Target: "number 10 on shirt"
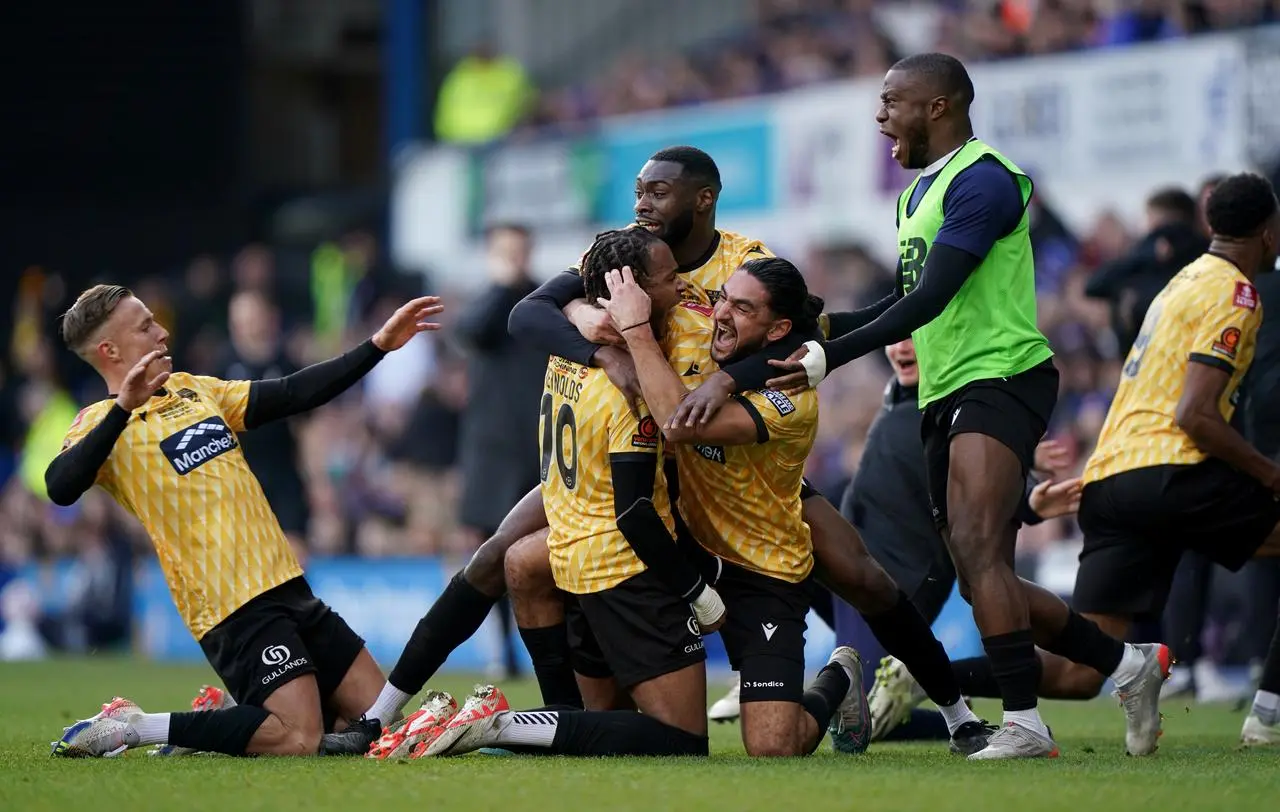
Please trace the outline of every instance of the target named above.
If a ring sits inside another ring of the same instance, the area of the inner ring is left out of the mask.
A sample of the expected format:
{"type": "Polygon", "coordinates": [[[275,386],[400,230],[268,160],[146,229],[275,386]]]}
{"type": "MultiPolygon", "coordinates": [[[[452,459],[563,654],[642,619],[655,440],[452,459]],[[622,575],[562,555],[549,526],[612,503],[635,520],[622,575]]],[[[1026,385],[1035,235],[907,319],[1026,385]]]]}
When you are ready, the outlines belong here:
{"type": "Polygon", "coordinates": [[[564,485],[568,490],[574,490],[576,486],[578,459],[576,419],[572,407],[567,403],[562,403],[553,416],[553,395],[547,392],[542,398],[540,410],[541,436],[541,454],[540,479],[543,484],[547,482],[553,455],[564,485]]]}

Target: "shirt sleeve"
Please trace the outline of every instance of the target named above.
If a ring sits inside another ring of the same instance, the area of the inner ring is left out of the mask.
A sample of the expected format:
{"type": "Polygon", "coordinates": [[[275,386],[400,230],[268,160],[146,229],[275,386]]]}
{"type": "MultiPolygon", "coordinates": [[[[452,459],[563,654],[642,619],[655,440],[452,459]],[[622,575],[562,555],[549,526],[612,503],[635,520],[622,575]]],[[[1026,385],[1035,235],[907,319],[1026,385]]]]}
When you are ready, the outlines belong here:
{"type": "Polygon", "coordinates": [[[757,443],[794,440],[804,438],[812,431],[816,409],[816,396],[811,390],[792,397],[773,389],[761,389],[733,396],[748,411],[757,427],[757,443]]]}
{"type": "Polygon", "coordinates": [[[238,433],[246,430],[245,420],[250,401],[250,391],[252,382],[246,380],[230,381],[204,376],[195,376],[196,380],[204,391],[211,397],[231,430],[238,433]]]}
{"type": "Polygon", "coordinates": [[[1014,230],[1020,222],[1025,206],[1017,179],[1007,168],[993,158],[978,161],[958,174],[952,181],[945,194],[943,204],[943,222],[934,240],[934,245],[948,245],[980,258],[984,258],[997,241],[1014,230]]]}
{"type": "Polygon", "coordinates": [[[655,419],[651,416],[646,406],[641,402],[638,409],[640,416],[639,420],[631,411],[627,401],[621,392],[615,392],[615,397],[610,399],[609,434],[609,458],[630,459],[653,457],[655,461],[661,452],[661,434],[655,419]]]}
{"type": "Polygon", "coordinates": [[[1261,309],[1256,289],[1248,282],[1236,281],[1230,284],[1216,284],[1212,292],[1207,291],[1203,314],[1196,325],[1190,360],[1219,368],[1229,373],[1235,372],[1240,345],[1254,340],[1261,320],[1261,309]]]}

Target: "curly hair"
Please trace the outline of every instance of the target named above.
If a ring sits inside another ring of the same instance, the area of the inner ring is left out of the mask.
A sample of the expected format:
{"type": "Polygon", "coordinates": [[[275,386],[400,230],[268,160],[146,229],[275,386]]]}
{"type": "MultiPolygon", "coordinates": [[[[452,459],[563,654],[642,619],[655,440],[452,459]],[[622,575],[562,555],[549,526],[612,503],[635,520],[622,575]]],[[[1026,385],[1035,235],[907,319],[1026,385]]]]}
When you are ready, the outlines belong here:
{"type": "Polygon", "coordinates": [[[599,298],[609,298],[605,278],[609,270],[630,266],[637,282],[643,286],[647,278],[649,255],[654,245],[661,244],[660,238],[643,228],[633,227],[601,232],[583,257],[580,268],[586,300],[593,306],[599,298]]]}
{"type": "Polygon", "coordinates": [[[1277,209],[1277,199],[1271,183],[1264,177],[1249,172],[1225,177],[1214,189],[1208,199],[1206,206],[1207,219],[1214,234],[1234,238],[1246,238],[1255,236],[1277,209]]]}

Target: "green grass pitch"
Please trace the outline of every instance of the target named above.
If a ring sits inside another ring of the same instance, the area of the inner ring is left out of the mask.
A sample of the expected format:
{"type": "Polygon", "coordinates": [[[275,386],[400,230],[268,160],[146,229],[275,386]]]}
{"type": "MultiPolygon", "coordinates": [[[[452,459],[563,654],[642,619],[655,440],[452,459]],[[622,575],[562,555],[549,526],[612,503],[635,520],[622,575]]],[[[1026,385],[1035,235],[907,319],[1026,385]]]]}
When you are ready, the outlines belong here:
{"type": "MultiPolygon", "coordinates": [[[[1095,812],[1110,810],[1280,810],[1280,748],[1240,751],[1237,742],[1243,716],[1227,708],[1168,703],[1161,752],[1147,759],[1124,756],[1122,714],[1109,698],[1087,703],[1045,703],[1043,713],[1056,732],[1063,756],[1053,761],[971,764],[948,754],[941,743],[875,745],[862,757],[836,757],[826,741],[812,758],[769,762],[744,757],[736,724],[713,726],[710,760],[583,759],[469,756],[449,760],[388,763],[357,759],[234,759],[216,756],[150,760],[140,751],[115,760],[66,760],[49,758],[49,744],[72,719],[88,716],[115,693],[131,697],[148,710],[184,709],[200,684],[213,678],[206,667],[160,665],[135,660],[102,658],[0,665],[0,810],[95,810],[210,812],[366,810],[615,810],[723,810],[727,812],[810,812],[814,810],[1005,810],[1095,812]]],[[[536,686],[524,681],[503,686],[515,706],[537,704],[536,686]]],[[[430,684],[465,697],[472,680],[447,674],[430,684]]],[[[978,712],[997,719],[997,705],[983,702],[978,712]]]]}

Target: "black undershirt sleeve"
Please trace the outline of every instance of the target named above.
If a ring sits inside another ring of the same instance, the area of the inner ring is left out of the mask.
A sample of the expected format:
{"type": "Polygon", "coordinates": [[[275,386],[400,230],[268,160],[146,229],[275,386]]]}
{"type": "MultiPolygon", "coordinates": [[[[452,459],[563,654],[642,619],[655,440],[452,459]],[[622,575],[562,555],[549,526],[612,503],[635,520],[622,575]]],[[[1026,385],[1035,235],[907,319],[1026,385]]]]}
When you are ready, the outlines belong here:
{"type": "Polygon", "coordinates": [[[918,285],[915,289],[892,304],[871,322],[848,334],[825,345],[828,373],[874,350],[909,338],[913,332],[939,316],[959,291],[969,276],[981,264],[982,258],[945,244],[935,244],[929,254],[918,285]]]}
{"type": "Polygon", "coordinates": [[[899,287],[895,287],[895,291],[870,306],[850,312],[840,312],[828,314],[829,330],[828,339],[832,340],[848,334],[867,325],[883,314],[894,304],[902,298],[899,287]]]}
{"type": "Polygon", "coordinates": [[[701,592],[704,582],[696,567],[685,555],[667,530],[653,503],[658,457],[653,454],[624,454],[610,454],[611,471],[618,528],[639,558],[663,583],[671,593],[690,602],[701,592]]]}
{"type": "Polygon", "coordinates": [[[45,480],[48,496],[56,505],[69,506],[94,485],[98,472],[106,462],[116,442],[128,423],[131,414],[114,403],[101,422],[87,433],[79,442],[63,451],[50,463],[45,472],[45,480]]]}
{"type": "Polygon", "coordinates": [[[1030,496],[1032,491],[1038,484],[1034,478],[1028,476],[1024,490],[1024,495],[1019,505],[1014,519],[1024,525],[1035,525],[1044,521],[1032,508],[1030,502],[1030,496]]]}
{"type": "Polygon", "coordinates": [[[584,337],[562,312],[569,303],[584,296],[582,276],[573,271],[566,271],[553,277],[523,299],[512,310],[508,320],[508,331],[513,337],[538,349],[585,366],[590,366],[592,358],[599,347],[584,337]]]}
{"type": "Polygon", "coordinates": [[[272,421],[289,417],[321,406],[348,389],[370,371],[387,354],[375,346],[371,338],[340,356],[308,366],[290,375],[279,378],[251,382],[245,420],[246,429],[252,429],[272,421]]]}

